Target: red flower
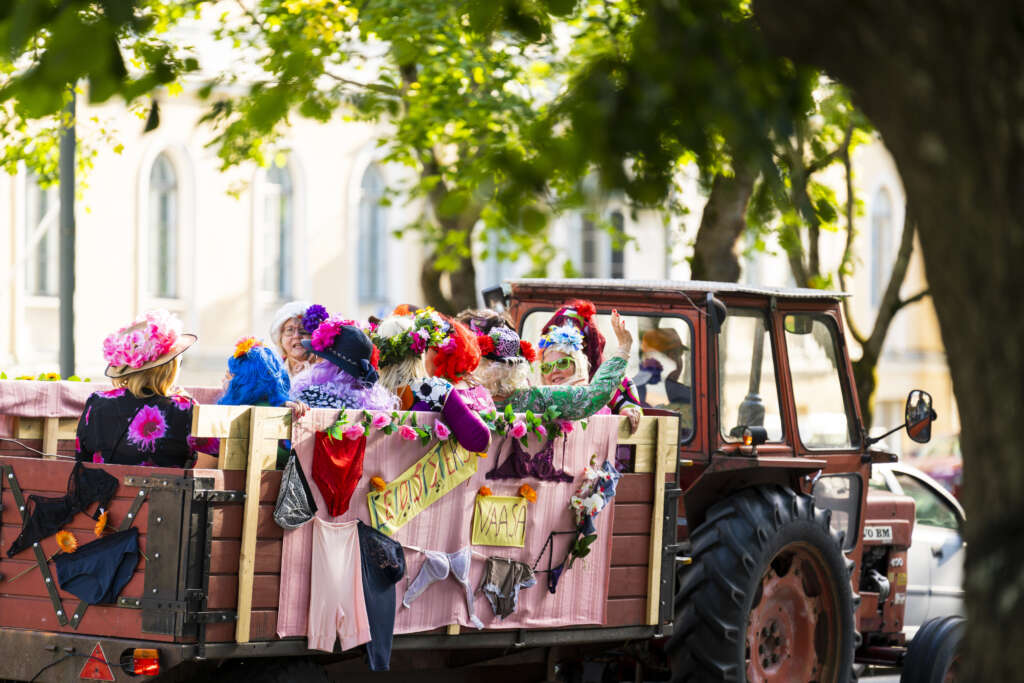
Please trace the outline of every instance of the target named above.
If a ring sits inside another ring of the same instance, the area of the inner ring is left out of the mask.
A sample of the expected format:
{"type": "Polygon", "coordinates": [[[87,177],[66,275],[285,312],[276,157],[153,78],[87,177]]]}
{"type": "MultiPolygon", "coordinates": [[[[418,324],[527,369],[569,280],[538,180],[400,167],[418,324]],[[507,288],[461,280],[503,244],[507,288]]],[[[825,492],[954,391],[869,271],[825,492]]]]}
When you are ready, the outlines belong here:
{"type": "Polygon", "coordinates": [[[370,360],[370,362],[374,369],[379,369],[379,362],[380,354],[379,349],[373,345],[370,360]]]}
{"type": "Polygon", "coordinates": [[[528,362],[534,362],[537,356],[536,351],[532,344],[528,341],[522,339],[520,342],[520,349],[523,356],[528,362]]]}
{"type": "Polygon", "coordinates": [[[493,339],[488,335],[477,335],[477,341],[482,355],[492,355],[495,349],[493,339]]]}

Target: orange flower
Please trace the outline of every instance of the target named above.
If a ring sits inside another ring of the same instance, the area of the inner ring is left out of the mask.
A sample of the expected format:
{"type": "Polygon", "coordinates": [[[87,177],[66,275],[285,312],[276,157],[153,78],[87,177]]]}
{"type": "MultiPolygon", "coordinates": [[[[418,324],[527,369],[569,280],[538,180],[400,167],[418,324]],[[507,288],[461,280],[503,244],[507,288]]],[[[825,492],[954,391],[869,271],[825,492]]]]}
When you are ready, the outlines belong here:
{"type": "Polygon", "coordinates": [[[56,535],[56,540],[59,547],[62,552],[70,554],[76,551],[78,546],[77,540],[71,532],[67,531],[58,531],[56,535]]]}
{"type": "Polygon", "coordinates": [[[108,513],[105,509],[100,515],[98,520],[97,520],[94,528],[94,532],[97,537],[101,537],[104,532],[107,524],[108,518],[108,513]]]}
{"type": "Polygon", "coordinates": [[[380,476],[375,476],[371,478],[370,483],[371,487],[376,491],[383,491],[386,487],[386,482],[380,476]]]}
{"type": "Polygon", "coordinates": [[[240,338],[236,343],[233,357],[238,358],[243,356],[254,347],[262,345],[260,341],[253,336],[240,338]]]}
{"type": "Polygon", "coordinates": [[[486,486],[482,486],[478,491],[478,496],[484,496],[484,497],[492,495],[492,492],[490,488],[486,486]]]}
{"type": "Polygon", "coordinates": [[[535,503],[537,500],[537,493],[531,486],[527,484],[523,484],[518,491],[518,495],[524,498],[531,503],[535,503]]]}

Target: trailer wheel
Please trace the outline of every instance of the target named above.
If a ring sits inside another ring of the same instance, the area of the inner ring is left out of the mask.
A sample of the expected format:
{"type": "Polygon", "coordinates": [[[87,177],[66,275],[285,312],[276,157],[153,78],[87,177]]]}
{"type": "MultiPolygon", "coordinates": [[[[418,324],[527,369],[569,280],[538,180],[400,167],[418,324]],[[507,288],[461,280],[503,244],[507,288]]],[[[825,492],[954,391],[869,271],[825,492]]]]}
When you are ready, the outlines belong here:
{"type": "Polygon", "coordinates": [[[672,681],[788,682],[841,683],[848,681],[852,673],[855,638],[854,610],[849,571],[839,543],[829,529],[830,511],[815,508],[810,497],[779,486],[765,486],[742,490],[710,507],[705,522],[692,533],[692,565],[681,568],[673,634],[666,646],[672,662],[672,681]]]}
{"type": "Polygon", "coordinates": [[[272,659],[251,658],[253,659],[237,660],[229,665],[228,669],[219,674],[216,679],[220,683],[328,683],[329,679],[323,667],[311,660],[302,658],[272,659]]]}
{"type": "Polygon", "coordinates": [[[900,680],[903,683],[956,683],[959,679],[960,645],[964,634],[965,620],[960,616],[947,616],[927,620],[920,628],[908,647],[900,680]]]}

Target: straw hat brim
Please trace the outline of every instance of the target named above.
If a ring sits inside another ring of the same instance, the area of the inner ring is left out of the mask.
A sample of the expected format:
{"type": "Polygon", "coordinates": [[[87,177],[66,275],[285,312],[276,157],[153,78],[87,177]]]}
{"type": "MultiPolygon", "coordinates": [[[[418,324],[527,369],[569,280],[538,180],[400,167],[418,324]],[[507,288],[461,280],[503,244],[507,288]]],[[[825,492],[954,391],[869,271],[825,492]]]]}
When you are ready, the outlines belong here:
{"type": "Polygon", "coordinates": [[[109,365],[106,369],[104,374],[110,378],[118,378],[137,373],[165,364],[173,360],[180,355],[190,347],[197,341],[197,336],[193,334],[181,334],[168,352],[153,360],[137,368],[133,368],[127,365],[114,367],[109,365]]]}

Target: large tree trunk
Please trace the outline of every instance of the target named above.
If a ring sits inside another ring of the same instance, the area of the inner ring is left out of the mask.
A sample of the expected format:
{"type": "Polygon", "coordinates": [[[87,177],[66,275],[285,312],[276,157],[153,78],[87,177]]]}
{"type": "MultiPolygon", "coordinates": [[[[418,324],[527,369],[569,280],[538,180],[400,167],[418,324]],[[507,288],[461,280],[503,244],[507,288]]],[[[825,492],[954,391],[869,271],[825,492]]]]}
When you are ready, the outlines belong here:
{"type": "Polygon", "coordinates": [[[781,54],[821,67],[852,89],[855,101],[879,128],[899,167],[909,199],[917,215],[923,255],[960,410],[965,467],[964,494],[967,513],[967,662],[959,668],[977,682],[1020,680],[1024,634],[1024,546],[1018,542],[1024,532],[1024,459],[1019,442],[1024,380],[1022,293],[1024,289],[1024,74],[1024,5],[1006,0],[977,3],[925,0],[898,3],[809,0],[755,0],[755,18],[781,54]]]}
{"type": "Polygon", "coordinates": [[[738,281],[741,269],[737,253],[737,244],[746,227],[746,210],[757,175],[745,167],[737,166],[733,177],[718,175],[713,182],[711,191],[703,212],[694,247],[694,253],[691,263],[691,279],[731,282],[738,281]]]}

